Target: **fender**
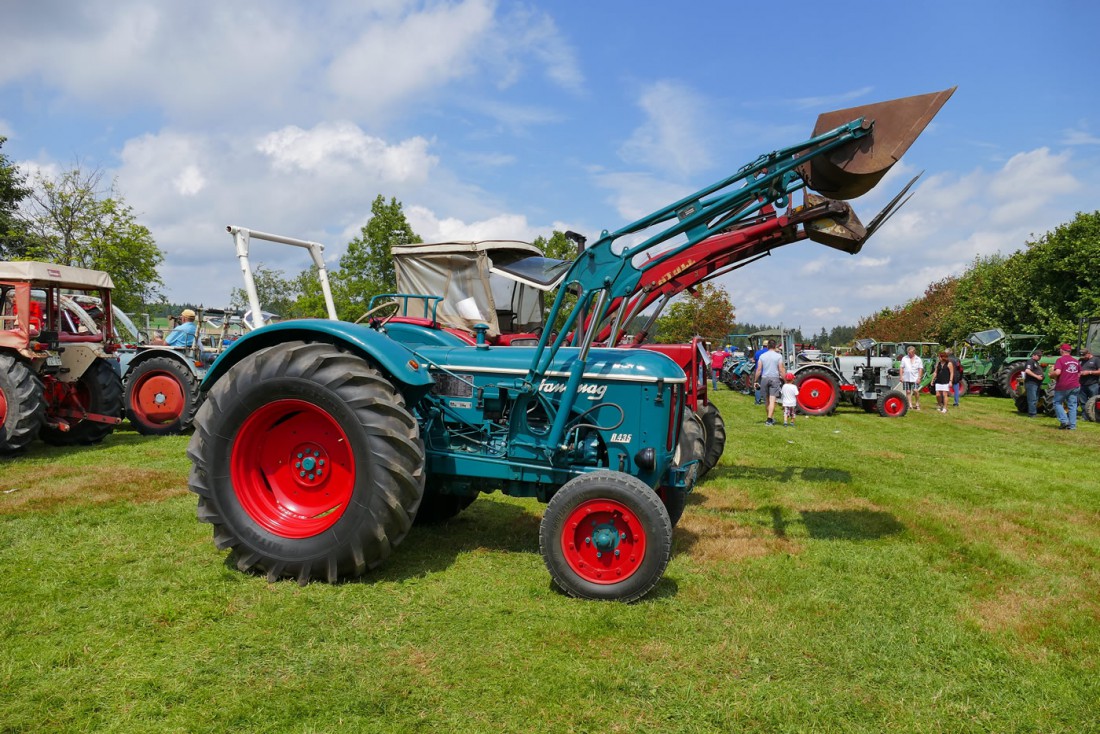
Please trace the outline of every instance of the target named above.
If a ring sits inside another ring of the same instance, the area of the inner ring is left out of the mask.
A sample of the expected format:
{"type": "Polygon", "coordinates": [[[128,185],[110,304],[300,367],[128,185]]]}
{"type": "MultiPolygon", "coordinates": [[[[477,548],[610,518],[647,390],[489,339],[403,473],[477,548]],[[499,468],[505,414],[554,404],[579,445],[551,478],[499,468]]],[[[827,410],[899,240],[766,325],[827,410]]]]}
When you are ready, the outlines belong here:
{"type": "Polygon", "coordinates": [[[339,346],[375,362],[391,377],[411,405],[419,401],[431,388],[434,383],[426,368],[411,351],[392,339],[368,326],[339,321],[315,319],[301,319],[281,322],[262,327],[237,340],[213,363],[200,387],[201,392],[206,391],[235,364],[263,348],[291,341],[325,342],[339,346]]]}

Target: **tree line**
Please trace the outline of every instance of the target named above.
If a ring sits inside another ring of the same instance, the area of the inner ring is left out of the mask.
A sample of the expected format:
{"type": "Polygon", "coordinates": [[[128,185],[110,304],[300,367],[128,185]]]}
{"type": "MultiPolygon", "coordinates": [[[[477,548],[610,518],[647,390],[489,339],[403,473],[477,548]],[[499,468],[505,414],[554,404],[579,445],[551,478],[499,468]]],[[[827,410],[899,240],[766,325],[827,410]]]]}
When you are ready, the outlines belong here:
{"type": "Polygon", "coordinates": [[[1045,345],[1049,348],[1062,342],[1076,343],[1080,318],[1100,315],[1100,278],[1096,277],[1096,264],[1100,262],[1100,210],[1090,213],[1077,213],[1074,219],[1035,239],[1025,242],[1024,248],[1009,255],[994,255],[976,258],[960,276],[941,279],[929,285],[922,296],[904,304],[884,309],[859,321],[856,334],[886,341],[920,340],[951,344],[964,339],[971,333],[999,327],[1007,333],[1046,334],[1045,345]]]}
{"type": "MultiPolygon", "coordinates": [[[[125,201],[114,183],[105,182],[100,171],[83,169],[79,164],[53,177],[40,172],[32,183],[0,150],[0,260],[34,260],[104,271],[110,274],[115,284],[111,299],[120,308],[127,311],[141,311],[145,304],[158,299],[163,284],[157,271],[164,257],[149,229],[137,222],[135,212],[125,201]]],[[[6,138],[0,136],[0,149],[6,138]]]]}

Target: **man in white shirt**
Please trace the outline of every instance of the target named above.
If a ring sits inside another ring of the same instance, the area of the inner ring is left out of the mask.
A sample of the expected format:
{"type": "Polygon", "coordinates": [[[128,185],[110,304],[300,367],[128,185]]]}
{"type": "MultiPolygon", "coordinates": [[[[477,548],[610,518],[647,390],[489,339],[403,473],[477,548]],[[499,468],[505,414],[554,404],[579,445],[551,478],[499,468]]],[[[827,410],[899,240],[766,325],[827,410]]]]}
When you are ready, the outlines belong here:
{"type": "Polygon", "coordinates": [[[924,368],[923,362],[916,354],[915,346],[908,346],[907,355],[901,359],[901,378],[903,390],[908,397],[910,408],[920,411],[919,396],[920,384],[923,378],[924,368]]]}

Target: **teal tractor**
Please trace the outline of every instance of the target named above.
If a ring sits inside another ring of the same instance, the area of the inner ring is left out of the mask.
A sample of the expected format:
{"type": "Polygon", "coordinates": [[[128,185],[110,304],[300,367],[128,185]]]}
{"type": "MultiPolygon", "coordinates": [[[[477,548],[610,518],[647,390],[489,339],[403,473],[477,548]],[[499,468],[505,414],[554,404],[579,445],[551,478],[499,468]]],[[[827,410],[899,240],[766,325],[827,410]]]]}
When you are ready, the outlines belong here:
{"type": "Polygon", "coordinates": [[[822,115],[810,140],[759,157],[736,173],[615,232],[605,231],[571,263],[546,322],[558,324],[567,290],[577,296],[557,333],[545,329],[534,346],[492,347],[481,328],[475,345],[427,324],[388,324],[384,307],[358,324],[329,320],[287,321],[257,329],[238,340],[213,363],[201,387],[205,396],[187,452],[193,463],[188,485],[198,496],[198,518],[212,525],[215,545],[232,551],[236,568],[305,582],[355,577],[379,565],[408,534],[416,518],[441,519],[458,513],[484,491],[535,498],[548,503],[540,523],[540,553],[555,584],[567,594],[581,598],[629,601],[642,597],[660,581],[671,554],[673,521],[683,508],[697,463],[677,460],[678,433],[684,401],[685,372],[657,351],[595,348],[595,334],[616,298],[622,304],[636,289],[645,269],[755,214],[765,205],[789,207],[794,193],[809,186],[828,196],[854,199],[874,187],[954,91],[947,91],[822,115]]]}

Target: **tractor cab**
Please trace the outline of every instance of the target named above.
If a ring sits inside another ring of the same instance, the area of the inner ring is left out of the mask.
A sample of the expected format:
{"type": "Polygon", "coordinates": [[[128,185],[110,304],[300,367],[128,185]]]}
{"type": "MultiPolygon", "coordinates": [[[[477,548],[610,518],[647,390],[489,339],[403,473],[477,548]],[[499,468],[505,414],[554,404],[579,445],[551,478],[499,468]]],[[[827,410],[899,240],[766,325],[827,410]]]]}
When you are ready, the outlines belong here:
{"type": "Polygon", "coordinates": [[[505,240],[483,240],[402,245],[392,247],[398,291],[403,294],[433,294],[442,299],[403,299],[404,310],[393,320],[426,319],[471,341],[480,323],[488,326],[486,334],[491,344],[528,346],[536,344],[544,324],[546,307],[544,293],[558,286],[572,265],[571,261],[546,258],[538,247],[525,242],[505,240]]]}

